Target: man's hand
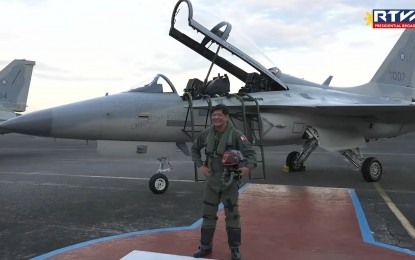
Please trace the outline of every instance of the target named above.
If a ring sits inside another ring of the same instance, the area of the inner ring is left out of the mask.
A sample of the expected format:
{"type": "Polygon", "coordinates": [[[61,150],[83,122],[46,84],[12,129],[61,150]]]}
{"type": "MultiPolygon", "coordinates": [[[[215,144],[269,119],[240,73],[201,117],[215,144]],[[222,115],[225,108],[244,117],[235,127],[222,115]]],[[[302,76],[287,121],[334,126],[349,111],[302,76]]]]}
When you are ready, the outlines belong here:
{"type": "Polygon", "coordinates": [[[249,168],[245,167],[242,167],[237,170],[240,171],[240,175],[243,176],[248,175],[250,171],[249,168]]]}
{"type": "Polygon", "coordinates": [[[211,176],[210,170],[207,166],[203,165],[200,167],[199,168],[199,172],[200,172],[207,177],[211,176]]]}

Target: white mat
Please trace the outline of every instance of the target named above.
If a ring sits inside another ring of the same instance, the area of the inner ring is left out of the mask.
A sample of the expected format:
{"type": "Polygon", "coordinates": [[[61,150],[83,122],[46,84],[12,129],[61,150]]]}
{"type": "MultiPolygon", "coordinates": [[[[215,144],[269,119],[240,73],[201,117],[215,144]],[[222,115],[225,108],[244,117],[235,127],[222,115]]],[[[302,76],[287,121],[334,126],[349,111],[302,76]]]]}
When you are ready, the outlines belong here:
{"type": "MultiPolygon", "coordinates": [[[[166,254],[151,252],[142,251],[134,250],[127,255],[120,259],[123,260],[178,260],[195,259],[195,258],[187,256],[183,256],[166,254]]],[[[205,258],[197,258],[200,259],[207,259],[205,258]]]]}

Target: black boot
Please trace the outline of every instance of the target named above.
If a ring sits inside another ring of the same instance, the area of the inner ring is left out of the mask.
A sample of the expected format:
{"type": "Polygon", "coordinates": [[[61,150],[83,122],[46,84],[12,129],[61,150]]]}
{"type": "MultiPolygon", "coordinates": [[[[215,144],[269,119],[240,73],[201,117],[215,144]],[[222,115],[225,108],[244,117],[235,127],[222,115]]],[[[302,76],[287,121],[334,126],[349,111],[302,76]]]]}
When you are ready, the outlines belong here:
{"type": "Polygon", "coordinates": [[[201,243],[198,249],[193,255],[193,257],[197,258],[201,258],[206,256],[210,254],[212,251],[212,240],[214,235],[215,229],[213,228],[201,228],[201,239],[200,241],[201,243]]]}
{"type": "Polygon", "coordinates": [[[239,247],[241,244],[241,229],[239,228],[235,228],[227,227],[228,241],[229,247],[231,251],[231,254],[232,260],[241,260],[241,256],[239,251],[239,247]]]}
{"type": "Polygon", "coordinates": [[[210,254],[211,254],[212,250],[212,245],[205,245],[201,244],[198,249],[193,255],[194,258],[202,258],[210,254]]]}
{"type": "Polygon", "coordinates": [[[241,256],[239,252],[239,248],[238,247],[235,247],[230,249],[231,251],[231,256],[232,260],[241,260],[241,256]]]}

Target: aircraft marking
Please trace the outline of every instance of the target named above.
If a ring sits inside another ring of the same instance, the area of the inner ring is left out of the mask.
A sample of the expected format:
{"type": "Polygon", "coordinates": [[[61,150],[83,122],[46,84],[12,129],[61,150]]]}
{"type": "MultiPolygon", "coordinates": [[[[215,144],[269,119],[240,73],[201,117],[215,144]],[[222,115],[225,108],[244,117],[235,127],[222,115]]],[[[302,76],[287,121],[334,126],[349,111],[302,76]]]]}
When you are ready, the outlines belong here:
{"type": "Polygon", "coordinates": [[[131,124],[131,129],[136,129],[148,126],[153,126],[157,124],[163,117],[164,116],[155,117],[157,116],[151,116],[150,118],[142,120],[138,122],[131,124]]]}
{"type": "Polygon", "coordinates": [[[362,207],[359,199],[354,189],[350,189],[350,193],[352,201],[354,206],[362,237],[365,242],[373,245],[378,246],[405,253],[411,255],[415,255],[415,252],[411,251],[411,250],[391,245],[376,241],[372,231],[371,230],[367,221],[367,219],[362,207]]]}
{"type": "MultiPolygon", "coordinates": [[[[62,248],[31,259],[36,260],[42,260],[47,259],[54,256],[74,250],[84,248],[93,244],[105,242],[128,237],[151,234],[162,232],[178,231],[185,230],[191,230],[196,229],[200,227],[202,223],[202,217],[191,225],[187,226],[175,227],[171,227],[138,231],[127,233],[106,237],[95,239],[77,244],[62,248]]],[[[370,244],[411,255],[415,255],[415,252],[408,249],[405,249],[376,241],[369,227],[366,216],[361,205],[356,193],[354,189],[349,189],[352,202],[356,212],[356,215],[361,233],[364,241],[370,244]]],[[[242,186],[239,190],[240,195],[248,188],[250,184],[242,186]]],[[[220,203],[219,210],[223,210],[223,204],[220,203]]]]}
{"type": "Polygon", "coordinates": [[[275,125],[268,120],[267,118],[263,117],[261,117],[263,124],[263,136],[264,136],[270,132],[271,130],[275,125]]]}
{"type": "Polygon", "coordinates": [[[415,238],[415,229],[409,221],[397,207],[383,189],[381,185],[378,183],[374,183],[375,188],[386,203],[389,208],[394,214],[404,228],[412,238],[415,238]]]}
{"type": "MultiPolygon", "coordinates": [[[[397,156],[415,156],[415,153],[392,153],[374,152],[369,152],[368,150],[367,154],[374,155],[380,155],[397,156]]],[[[333,154],[332,152],[320,151],[316,151],[312,153],[315,154],[333,154]]],[[[286,151],[267,151],[267,153],[273,153],[282,154],[286,154],[286,151]]]]}
{"type": "Polygon", "coordinates": [[[0,180],[0,184],[16,184],[16,183],[25,185],[40,186],[56,187],[75,188],[91,189],[106,190],[110,189],[111,190],[125,191],[138,190],[135,188],[129,188],[131,189],[125,188],[102,186],[76,185],[64,184],[60,184],[47,182],[41,183],[37,183],[26,181],[6,181],[0,180]]]}
{"type": "Polygon", "coordinates": [[[389,76],[391,81],[402,81],[402,83],[405,79],[405,75],[407,75],[403,72],[391,71],[389,71],[389,76]]]}
{"type": "MultiPolygon", "coordinates": [[[[51,176],[72,177],[87,178],[114,179],[135,180],[143,180],[147,181],[151,178],[135,177],[114,176],[110,176],[90,175],[79,175],[65,174],[51,173],[31,172],[0,172],[0,173],[7,174],[11,174],[30,175],[51,176]]],[[[194,182],[196,181],[192,180],[191,180],[169,179],[169,182],[181,182],[196,183],[194,182]]]]}
{"type": "MultiPolygon", "coordinates": [[[[85,148],[79,149],[73,148],[52,148],[54,149],[48,148],[24,148],[24,150],[29,151],[29,150],[40,151],[86,151],[90,150],[94,151],[97,149],[95,148],[85,148]]],[[[4,150],[8,151],[13,150],[21,150],[21,148],[19,147],[0,147],[0,150],[4,150]]]]}

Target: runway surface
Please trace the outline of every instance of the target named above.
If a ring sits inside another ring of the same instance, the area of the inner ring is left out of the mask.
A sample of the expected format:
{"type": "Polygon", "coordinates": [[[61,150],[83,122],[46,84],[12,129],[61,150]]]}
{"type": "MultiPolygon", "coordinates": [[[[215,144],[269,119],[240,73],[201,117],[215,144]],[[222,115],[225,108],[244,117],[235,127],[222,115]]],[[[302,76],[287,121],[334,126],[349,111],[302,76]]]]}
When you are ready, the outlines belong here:
{"type": "MultiPolygon", "coordinates": [[[[200,216],[203,183],[194,183],[193,162],[179,151],[161,151],[154,154],[141,154],[134,158],[118,157],[99,157],[96,152],[96,142],[45,138],[13,134],[0,137],[0,208],[0,259],[29,259],[62,248],[95,239],[138,231],[192,225],[200,216]],[[170,186],[166,194],[158,195],[151,193],[148,187],[148,180],[158,168],[157,156],[170,156],[175,170],[168,173],[170,186]]],[[[415,142],[415,134],[368,144],[369,148],[364,151],[366,157],[374,156],[382,161],[384,169],[384,176],[378,185],[365,182],[357,171],[339,155],[317,150],[310,157],[306,164],[306,171],[297,173],[283,173],[282,168],[287,154],[294,149],[299,151],[300,147],[286,146],[266,149],[267,180],[244,180],[253,183],[322,187],[347,188],[354,189],[360,202],[375,240],[384,243],[415,251],[415,241],[407,227],[402,222],[402,216],[408,221],[410,227],[415,225],[415,155],[413,149],[415,142]],[[385,193],[392,203],[387,204],[384,197],[385,193]],[[391,204],[403,215],[397,215],[391,204]]]]}

